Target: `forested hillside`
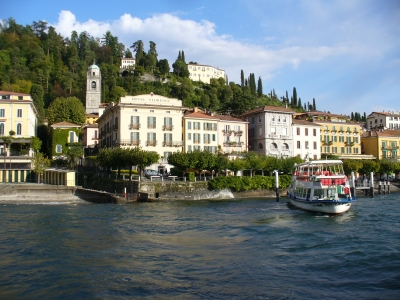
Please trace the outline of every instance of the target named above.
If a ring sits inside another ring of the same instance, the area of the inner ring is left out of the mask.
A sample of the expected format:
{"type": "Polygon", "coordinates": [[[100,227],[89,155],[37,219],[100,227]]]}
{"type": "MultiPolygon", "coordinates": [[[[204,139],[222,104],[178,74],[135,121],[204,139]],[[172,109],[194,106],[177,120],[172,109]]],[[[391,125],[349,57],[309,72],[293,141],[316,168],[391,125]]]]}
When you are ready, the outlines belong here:
{"type": "Polygon", "coordinates": [[[263,93],[262,80],[258,77],[257,84],[253,72],[247,78],[241,70],[241,82],[237,84],[233,82],[226,83],[223,79],[214,79],[208,84],[190,81],[184,51],[177,52],[177,59],[170,65],[167,59],[159,58],[156,47],[156,43],[151,41],[147,50],[141,40],[132,41],[132,45],[125,46],[110,32],[105,32],[102,38],[93,37],[87,32],[72,32],[70,37],[63,37],[44,21],[38,21],[26,26],[19,25],[12,17],[0,25],[0,89],[13,92],[30,93],[43,119],[47,108],[56,98],[76,96],[85,104],[86,77],[87,68],[94,63],[100,66],[102,75],[102,102],[118,101],[119,96],[144,94],[152,92],[169,97],[173,97],[183,100],[184,106],[191,107],[197,106],[205,109],[224,113],[229,112],[233,115],[238,115],[246,111],[262,105],[288,106],[298,111],[316,109],[315,100],[302,104],[295,87],[290,98],[288,94],[278,97],[273,89],[266,94],[263,93]],[[136,59],[136,68],[127,72],[126,76],[121,76],[119,70],[121,57],[132,57],[134,54],[136,59]],[[160,80],[153,82],[142,82],[140,75],[145,73],[151,74],[160,80]]]}

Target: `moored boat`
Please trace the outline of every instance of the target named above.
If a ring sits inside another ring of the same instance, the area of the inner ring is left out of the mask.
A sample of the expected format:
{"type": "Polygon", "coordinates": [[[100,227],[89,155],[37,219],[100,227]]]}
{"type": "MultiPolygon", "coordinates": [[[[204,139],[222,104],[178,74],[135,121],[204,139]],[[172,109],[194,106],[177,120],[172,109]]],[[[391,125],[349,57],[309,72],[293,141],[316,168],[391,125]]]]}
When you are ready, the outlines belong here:
{"type": "Polygon", "coordinates": [[[351,185],[349,179],[345,174],[343,168],[343,162],[340,160],[317,160],[315,161],[309,161],[295,165],[291,184],[288,191],[288,195],[290,199],[290,203],[298,208],[310,211],[334,214],[339,214],[348,211],[355,200],[354,184],[351,185]]]}

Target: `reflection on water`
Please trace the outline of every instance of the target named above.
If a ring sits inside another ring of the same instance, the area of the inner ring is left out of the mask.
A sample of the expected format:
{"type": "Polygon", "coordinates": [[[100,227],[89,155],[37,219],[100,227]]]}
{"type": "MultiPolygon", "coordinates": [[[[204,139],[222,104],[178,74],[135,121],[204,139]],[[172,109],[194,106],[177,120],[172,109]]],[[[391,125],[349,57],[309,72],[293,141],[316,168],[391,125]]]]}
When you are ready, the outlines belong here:
{"type": "Polygon", "coordinates": [[[397,197],[391,195],[384,198],[359,199],[346,214],[333,216],[288,209],[284,198],[279,202],[271,200],[187,201],[143,203],[124,205],[68,204],[60,205],[9,205],[0,207],[1,226],[0,299],[28,298],[113,298],[164,298],[189,299],[320,298],[353,299],[355,294],[359,298],[395,298],[399,293],[400,246],[398,238],[400,231],[398,213],[400,205],[397,197]]]}

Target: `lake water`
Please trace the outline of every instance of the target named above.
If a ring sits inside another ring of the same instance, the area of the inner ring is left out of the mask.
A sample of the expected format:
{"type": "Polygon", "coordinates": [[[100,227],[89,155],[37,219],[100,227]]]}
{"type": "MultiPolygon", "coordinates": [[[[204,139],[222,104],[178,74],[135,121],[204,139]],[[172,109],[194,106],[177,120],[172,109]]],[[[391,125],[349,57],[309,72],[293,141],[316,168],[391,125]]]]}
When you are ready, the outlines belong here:
{"type": "Polygon", "coordinates": [[[335,216],[316,214],[289,208],[285,197],[278,203],[271,199],[215,201],[189,201],[138,203],[126,205],[66,204],[9,204],[0,206],[0,299],[212,299],[400,299],[400,194],[392,194],[359,199],[346,214],[335,216]]]}

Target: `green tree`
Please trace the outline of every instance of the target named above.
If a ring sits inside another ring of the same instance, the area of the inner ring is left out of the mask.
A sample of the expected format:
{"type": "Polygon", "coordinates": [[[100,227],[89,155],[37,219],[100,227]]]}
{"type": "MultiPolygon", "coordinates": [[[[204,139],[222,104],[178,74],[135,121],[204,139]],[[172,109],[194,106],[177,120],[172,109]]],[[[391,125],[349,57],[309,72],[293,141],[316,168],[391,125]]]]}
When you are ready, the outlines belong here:
{"type": "Polygon", "coordinates": [[[345,159],[347,160],[343,160],[343,168],[346,175],[350,175],[352,173],[350,172],[358,173],[359,171],[363,166],[363,164],[361,160],[359,160],[345,159]]]}
{"type": "Polygon", "coordinates": [[[167,59],[161,59],[158,63],[158,68],[160,72],[163,76],[165,76],[169,75],[170,69],[170,67],[167,59]]]}
{"type": "Polygon", "coordinates": [[[38,84],[33,84],[30,93],[32,97],[33,101],[33,102],[37,110],[39,115],[38,120],[38,124],[42,124],[45,116],[44,107],[44,91],[42,86],[38,84]]]}
{"type": "Polygon", "coordinates": [[[75,168],[78,162],[79,158],[82,158],[84,154],[84,150],[83,150],[82,146],[74,145],[72,146],[70,146],[67,152],[68,163],[69,165],[72,169],[75,168]]]}
{"type": "Polygon", "coordinates": [[[191,160],[188,154],[189,153],[185,153],[178,151],[169,155],[167,159],[169,164],[173,165],[178,170],[182,172],[184,178],[185,171],[188,169],[194,169],[195,167],[195,162],[191,160]]]}
{"type": "Polygon", "coordinates": [[[388,181],[388,178],[389,174],[394,172],[396,169],[396,163],[393,161],[386,159],[384,159],[379,161],[379,170],[380,176],[383,176],[385,173],[388,181]]]}
{"type": "Polygon", "coordinates": [[[39,185],[40,183],[41,174],[50,166],[51,161],[47,158],[41,153],[40,152],[36,152],[32,158],[32,163],[33,169],[35,173],[37,176],[37,181],[39,185]]]}
{"type": "Polygon", "coordinates": [[[263,96],[263,92],[262,83],[261,77],[260,76],[258,80],[257,91],[257,95],[258,97],[262,97],[263,96]]]}
{"type": "Polygon", "coordinates": [[[376,173],[379,171],[379,164],[376,162],[372,160],[364,160],[362,161],[363,165],[362,168],[359,170],[362,175],[366,175],[368,176],[371,172],[376,173]]]}
{"type": "Polygon", "coordinates": [[[69,97],[65,98],[61,97],[54,100],[48,109],[47,114],[49,125],[64,121],[69,122],[80,125],[84,124],[86,120],[86,112],[84,107],[82,103],[78,98],[74,97],[69,97]]]}

